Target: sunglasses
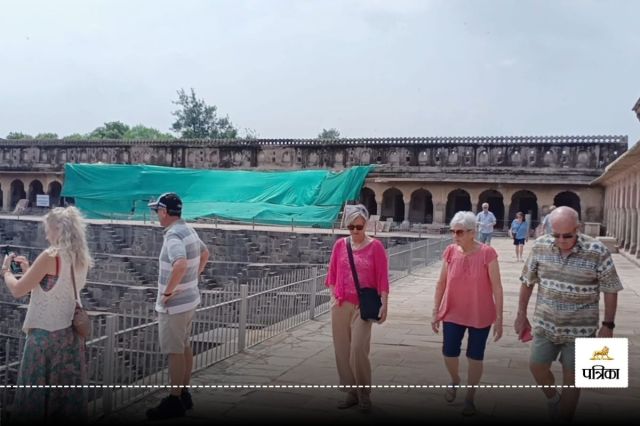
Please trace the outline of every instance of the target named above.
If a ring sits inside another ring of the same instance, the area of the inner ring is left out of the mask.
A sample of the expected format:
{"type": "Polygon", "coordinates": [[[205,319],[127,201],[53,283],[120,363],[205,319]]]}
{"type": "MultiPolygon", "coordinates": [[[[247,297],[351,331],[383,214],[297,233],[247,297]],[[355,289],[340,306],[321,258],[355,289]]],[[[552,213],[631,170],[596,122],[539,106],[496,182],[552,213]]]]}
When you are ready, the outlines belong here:
{"type": "Polygon", "coordinates": [[[347,227],[350,231],[356,229],[354,230],[359,230],[359,231],[364,229],[364,225],[348,225],[347,227]]]}
{"type": "Polygon", "coordinates": [[[470,231],[468,230],[455,230],[451,229],[450,232],[451,234],[455,234],[457,236],[462,236],[464,233],[470,231]]]}
{"type": "Polygon", "coordinates": [[[558,239],[562,238],[563,239],[571,239],[575,237],[577,235],[573,233],[557,234],[559,233],[553,233],[551,234],[553,238],[558,239]]]}

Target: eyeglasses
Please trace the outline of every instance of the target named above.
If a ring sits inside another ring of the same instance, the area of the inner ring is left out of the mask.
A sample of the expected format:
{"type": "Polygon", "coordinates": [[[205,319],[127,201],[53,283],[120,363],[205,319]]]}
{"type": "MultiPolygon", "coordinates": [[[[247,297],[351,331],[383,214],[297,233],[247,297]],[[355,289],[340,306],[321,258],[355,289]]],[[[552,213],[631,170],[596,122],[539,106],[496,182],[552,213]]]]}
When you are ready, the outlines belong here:
{"type": "Polygon", "coordinates": [[[563,239],[571,239],[575,237],[577,235],[573,233],[557,234],[559,233],[553,233],[551,234],[553,238],[558,239],[562,238],[563,239]]]}
{"type": "Polygon", "coordinates": [[[458,230],[450,229],[450,233],[453,234],[455,234],[457,236],[462,236],[464,233],[470,231],[468,230],[458,230]]]}
{"type": "Polygon", "coordinates": [[[356,229],[354,230],[359,230],[359,231],[364,229],[364,225],[348,225],[347,227],[350,231],[356,229]]]}

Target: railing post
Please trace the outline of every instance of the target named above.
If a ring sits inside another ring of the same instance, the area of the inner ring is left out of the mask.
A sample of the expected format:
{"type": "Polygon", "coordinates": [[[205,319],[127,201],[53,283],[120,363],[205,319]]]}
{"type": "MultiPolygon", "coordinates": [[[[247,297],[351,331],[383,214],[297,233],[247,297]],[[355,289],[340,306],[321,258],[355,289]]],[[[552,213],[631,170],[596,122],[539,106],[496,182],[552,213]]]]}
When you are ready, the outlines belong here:
{"type": "Polygon", "coordinates": [[[408,275],[410,275],[411,274],[413,259],[414,243],[410,243],[409,246],[409,251],[408,258],[409,256],[408,263],[408,275]]]}
{"type": "Polygon", "coordinates": [[[105,386],[102,391],[103,414],[108,415],[113,409],[114,375],[115,336],[117,331],[117,321],[118,317],[115,315],[110,315],[106,317],[106,327],[105,331],[106,335],[106,339],[104,349],[104,359],[103,382],[105,386]]]}
{"type": "Polygon", "coordinates": [[[317,290],[319,278],[318,268],[313,266],[312,271],[312,279],[310,279],[310,286],[311,284],[310,293],[310,302],[309,319],[314,321],[315,317],[316,304],[317,296],[317,290]]]}
{"type": "Polygon", "coordinates": [[[430,264],[429,257],[429,250],[430,242],[428,239],[426,242],[425,265],[426,266],[430,264]]]}
{"type": "Polygon", "coordinates": [[[238,352],[242,352],[246,346],[246,330],[247,326],[248,306],[248,284],[240,284],[240,306],[239,319],[238,342],[238,352]]]}
{"type": "Polygon", "coordinates": [[[4,372],[4,383],[5,388],[2,393],[2,404],[0,407],[0,420],[3,424],[7,424],[7,416],[8,408],[7,410],[8,400],[8,391],[7,391],[9,383],[9,373],[10,355],[10,351],[11,347],[9,338],[6,340],[5,347],[4,372]]]}

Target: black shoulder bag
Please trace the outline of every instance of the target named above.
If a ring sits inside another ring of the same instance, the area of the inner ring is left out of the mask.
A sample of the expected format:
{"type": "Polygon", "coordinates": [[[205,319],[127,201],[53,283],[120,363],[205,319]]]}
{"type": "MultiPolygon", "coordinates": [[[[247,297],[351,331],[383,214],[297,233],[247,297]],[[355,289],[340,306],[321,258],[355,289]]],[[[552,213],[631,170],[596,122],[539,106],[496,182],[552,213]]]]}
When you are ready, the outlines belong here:
{"type": "Polygon", "coordinates": [[[380,319],[379,314],[382,303],[381,298],[376,289],[370,288],[361,288],[360,285],[355,265],[351,243],[351,239],[347,237],[346,243],[349,260],[350,265],[354,281],[359,298],[360,304],[360,318],[366,321],[369,320],[377,321],[380,319]]]}

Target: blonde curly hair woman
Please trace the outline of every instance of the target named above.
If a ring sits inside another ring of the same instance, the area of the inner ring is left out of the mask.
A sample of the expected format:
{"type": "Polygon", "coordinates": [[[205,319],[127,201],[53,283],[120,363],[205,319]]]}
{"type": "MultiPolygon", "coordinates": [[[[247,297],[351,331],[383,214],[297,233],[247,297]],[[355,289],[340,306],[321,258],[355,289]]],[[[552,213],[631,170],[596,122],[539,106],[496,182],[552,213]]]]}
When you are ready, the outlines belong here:
{"type": "Polygon", "coordinates": [[[14,254],[5,256],[1,273],[8,288],[14,297],[19,298],[30,293],[30,300],[22,330],[27,334],[18,377],[13,416],[20,422],[38,423],[62,421],[69,423],[86,421],[87,415],[87,401],[85,388],[34,388],[28,386],[39,385],[81,385],[88,384],[83,340],[73,332],[71,325],[79,292],[85,285],[88,270],[93,264],[86,240],[85,223],[79,211],[74,207],[54,209],[44,217],[45,234],[50,246],[41,253],[30,266],[27,257],[14,254]],[[23,275],[19,278],[14,275],[9,266],[13,260],[20,265],[23,275]]]}

